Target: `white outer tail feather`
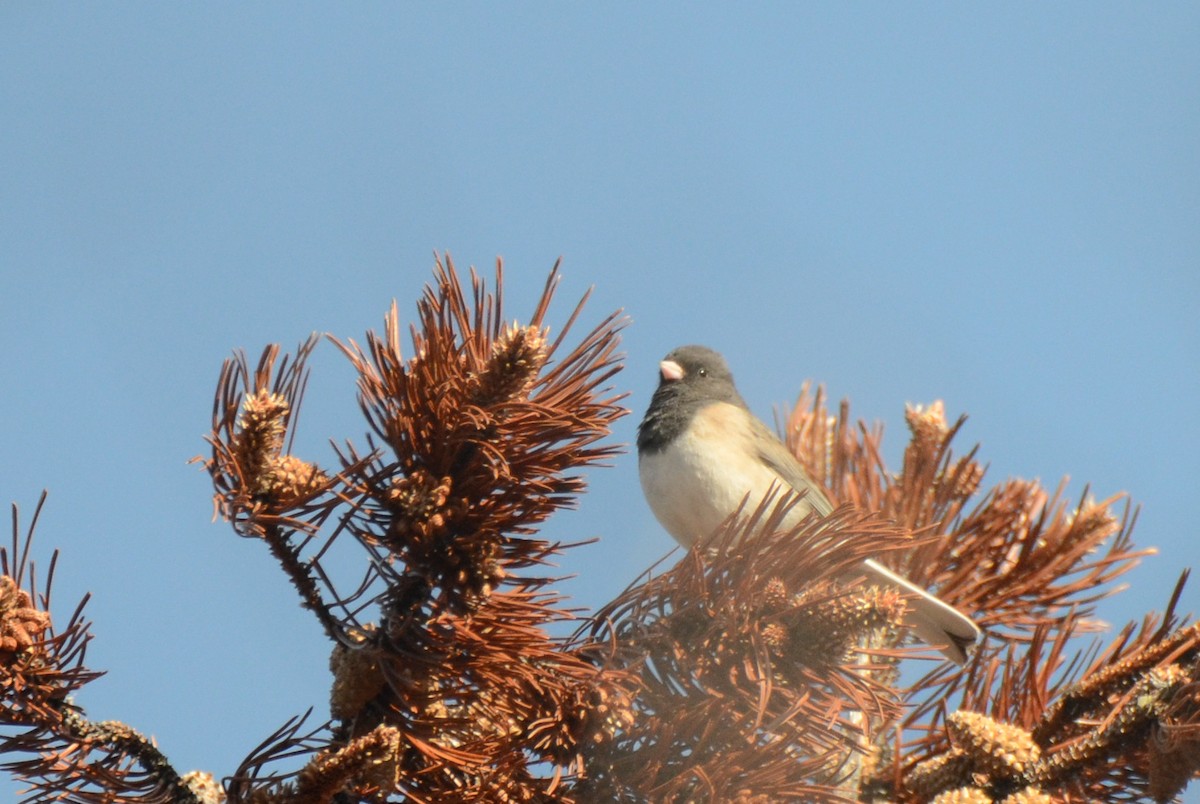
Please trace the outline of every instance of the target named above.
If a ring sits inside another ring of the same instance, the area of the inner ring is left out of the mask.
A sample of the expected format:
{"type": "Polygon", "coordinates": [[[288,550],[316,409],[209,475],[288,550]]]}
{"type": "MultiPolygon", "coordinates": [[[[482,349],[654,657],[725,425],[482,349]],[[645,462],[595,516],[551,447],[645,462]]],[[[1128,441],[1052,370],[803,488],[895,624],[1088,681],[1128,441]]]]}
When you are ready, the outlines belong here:
{"type": "Polygon", "coordinates": [[[967,656],[966,650],[977,642],[981,631],[971,619],[923,589],[871,559],[863,561],[868,581],[897,588],[911,595],[910,610],[905,619],[905,624],[912,629],[921,641],[936,648],[950,660],[960,665],[965,663],[967,656]]]}

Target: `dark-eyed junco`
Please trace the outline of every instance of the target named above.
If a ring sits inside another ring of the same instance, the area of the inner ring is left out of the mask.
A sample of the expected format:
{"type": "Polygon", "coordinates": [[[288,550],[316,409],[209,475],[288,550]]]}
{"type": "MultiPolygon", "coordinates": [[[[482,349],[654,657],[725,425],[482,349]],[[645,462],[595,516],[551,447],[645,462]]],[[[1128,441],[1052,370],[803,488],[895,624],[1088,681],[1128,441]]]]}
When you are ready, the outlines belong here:
{"type": "MultiPolygon", "coordinates": [[[[750,511],[775,487],[806,492],[790,513],[786,526],[794,525],[811,512],[824,517],[833,509],[830,502],[783,443],[748,408],[735,387],[731,373],[721,355],[707,347],[692,345],[673,349],[660,364],[660,381],[638,431],[639,474],[645,496],[656,518],[679,543],[687,547],[710,535],[745,501],[750,511]]],[[[865,561],[862,570],[868,582],[896,587],[912,595],[907,623],[921,640],[939,649],[947,658],[962,665],[967,649],[979,638],[980,630],[967,616],[874,561],[865,561]]]]}

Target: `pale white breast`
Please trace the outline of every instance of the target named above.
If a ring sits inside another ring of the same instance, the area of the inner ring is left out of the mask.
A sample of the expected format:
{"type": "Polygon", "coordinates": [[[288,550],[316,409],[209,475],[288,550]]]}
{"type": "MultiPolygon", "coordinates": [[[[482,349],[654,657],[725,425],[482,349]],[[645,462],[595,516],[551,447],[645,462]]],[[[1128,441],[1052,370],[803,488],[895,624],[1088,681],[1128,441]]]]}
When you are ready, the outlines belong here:
{"type": "Polygon", "coordinates": [[[643,454],[639,460],[639,474],[645,496],[656,518],[679,543],[687,547],[708,536],[739,506],[749,492],[746,511],[751,511],[779,478],[773,471],[759,460],[753,449],[729,449],[728,444],[746,443],[753,436],[741,412],[732,405],[718,404],[718,415],[708,415],[693,423],[688,432],[660,452],[643,454]]]}

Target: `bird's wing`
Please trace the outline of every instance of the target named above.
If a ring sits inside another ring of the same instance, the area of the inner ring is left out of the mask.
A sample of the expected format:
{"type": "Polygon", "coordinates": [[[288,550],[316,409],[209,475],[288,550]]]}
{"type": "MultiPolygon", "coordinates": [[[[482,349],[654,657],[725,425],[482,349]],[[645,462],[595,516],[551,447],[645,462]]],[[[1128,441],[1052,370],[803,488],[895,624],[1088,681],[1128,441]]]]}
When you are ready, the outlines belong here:
{"type": "MultiPolygon", "coordinates": [[[[862,566],[870,582],[878,583],[897,588],[911,595],[911,609],[905,621],[922,641],[938,647],[945,656],[960,665],[965,662],[969,648],[975,644],[981,632],[972,620],[935,596],[873,560],[867,559],[862,566]]],[[[751,428],[759,459],[796,491],[806,491],[805,500],[819,516],[826,516],[834,509],[829,500],[783,443],[759,420],[751,415],[751,428]]]]}
{"type": "Polygon", "coordinates": [[[751,426],[759,459],[770,468],[785,482],[797,491],[806,491],[805,499],[814,511],[820,516],[826,516],[833,510],[833,506],[818,485],[812,480],[799,462],[779,439],[756,417],[750,414],[751,426]]]}

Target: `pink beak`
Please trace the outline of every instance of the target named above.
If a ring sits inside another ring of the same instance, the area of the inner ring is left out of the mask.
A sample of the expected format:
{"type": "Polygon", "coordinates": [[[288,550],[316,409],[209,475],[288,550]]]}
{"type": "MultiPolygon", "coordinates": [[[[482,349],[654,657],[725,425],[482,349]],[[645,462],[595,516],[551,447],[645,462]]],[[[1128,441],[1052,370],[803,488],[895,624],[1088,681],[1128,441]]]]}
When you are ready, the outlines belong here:
{"type": "Polygon", "coordinates": [[[659,363],[660,371],[660,375],[663,381],[678,381],[682,379],[684,375],[684,369],[677,363],[670,360],[664,360],[659,363]]]}

